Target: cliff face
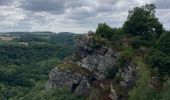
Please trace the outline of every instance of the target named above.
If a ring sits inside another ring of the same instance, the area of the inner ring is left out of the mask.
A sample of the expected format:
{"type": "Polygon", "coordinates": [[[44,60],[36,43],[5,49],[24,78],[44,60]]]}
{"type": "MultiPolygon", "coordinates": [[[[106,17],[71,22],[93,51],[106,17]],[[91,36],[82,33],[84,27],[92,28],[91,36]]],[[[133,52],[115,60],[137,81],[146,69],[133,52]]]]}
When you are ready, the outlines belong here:
{"type": "Polygon", "coordinates": [[[84,35],[83,35],[76,38],[76,52],[70,57],[66,58],[63,62],[50,72],[48,81],[46,87],[47,90],[57,87],[66,87],[70,89],[70,91],[77,93],[77,94],[86,96],[87,99],[92,100],[94,99],[99,100],[117,100],[118,98],[122,99],[126,99],[127,93],[129,89],[133,86],[135,79],[135,67],[131,64],[127,65],[127,66],[122,68],[118,68],[115,63],[116,58],[117,60],[118,52],[115,52],[110,48],[105,45],[101,42],[95,40],[93,35],[95,35],[93,33],[89,33],[84,35]]]}

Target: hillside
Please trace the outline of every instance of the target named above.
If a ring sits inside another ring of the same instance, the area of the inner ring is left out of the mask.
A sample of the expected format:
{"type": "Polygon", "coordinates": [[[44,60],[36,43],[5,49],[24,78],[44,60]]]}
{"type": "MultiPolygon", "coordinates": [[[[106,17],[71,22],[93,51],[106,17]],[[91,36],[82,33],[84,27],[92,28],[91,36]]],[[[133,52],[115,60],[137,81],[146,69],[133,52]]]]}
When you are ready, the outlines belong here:
{"type": "Polygon", "coordinates": [[[156,6],[153,4],[147,4],[140,7],[135,7],[130,11],[128,16],[122,27],[118,28],[113,28],[105,23],[99,23],[95,32],[90,31],[85,34],[77,34],[65,32],[55,34],[51,32],[14,32],[6,33],[8,38],[8,36],[13,38],[10,40],[0,40],[0,100],[74,100],[170,100],[170,35],[170,31],[164,29],[163,25],[156,16],[156,6]]]}
{"type": "Polygon", "coordinates": [[[6,33],[2,35],[8,37],[13,37],[13,39],[9,41],[3,40],[0,41],[0,100],[7,100],[12,99],[17,100],[20,98],[25,96],[31,92],[37,85],[41,87],[42,91],[44,89],[44,85],[48,78],[48,74],[52,68],[54,68],[62,59],[71,54],[74,50],[74,40],[75,34],[70,34],[62,33],[58,34],[46,33],[38,33],[40,34],[34,33],[24,33],[20,32],[22,33],[6,33]]]}

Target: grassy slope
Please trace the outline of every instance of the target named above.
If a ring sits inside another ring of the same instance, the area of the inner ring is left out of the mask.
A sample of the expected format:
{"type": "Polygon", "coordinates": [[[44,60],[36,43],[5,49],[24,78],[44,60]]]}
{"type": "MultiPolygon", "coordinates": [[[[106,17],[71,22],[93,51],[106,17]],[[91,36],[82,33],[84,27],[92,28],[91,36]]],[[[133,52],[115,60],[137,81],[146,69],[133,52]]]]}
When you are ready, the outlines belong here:
{"type": "Polygon", "coordinates": [[[145,65],[142,59],[143,58],[138,57],[137,58],[136,56],[135,61],[138,71],[138,79],[136,83],[136,86],[130,91],[129,96],[129,100],[158,100],[159,98],[159,93],[155,91],[149,86],[149,82],[151,78],[151,74],[146,64],[145,65]]]}

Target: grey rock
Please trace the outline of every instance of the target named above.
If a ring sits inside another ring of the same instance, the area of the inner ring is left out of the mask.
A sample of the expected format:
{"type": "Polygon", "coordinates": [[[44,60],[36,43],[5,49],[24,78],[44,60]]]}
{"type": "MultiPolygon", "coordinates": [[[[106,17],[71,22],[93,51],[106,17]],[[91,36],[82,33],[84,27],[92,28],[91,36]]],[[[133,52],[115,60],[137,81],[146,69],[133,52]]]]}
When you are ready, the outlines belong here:
{"type": "MultiPolygon", "coordinates": [[[[59,70],[60,66],[57,67],[52,70],[49,75],[49,79],[46,85],[46,90],[49,90],[50,88],[59,87],[66,87],[70,89],[72,91],[77,93],[78,94],[82,95],[86,95],[93,85],[94,85],[95,81],[101,81],[106,79],[106,74],[107,74],[106,70],[109,68],[114,68],[115,66],[115,61],[117,57],[117,53],[108,47],[106,47],[92,40],[91,36],[93,35],[93,33],[89,33],[90,35],[83,35],[76,39],[76,51],[74,55],[69,58],[69,63],[73,62],[82,69],[85,69],[88,73],[88,75],[82,74],[81,71],[65,69],[60,69],[59,70]],[[89,74],[90,72],[90,76],[89,74]]],[[[133,86],[135,81],[135,67],[131,64],[126,67],[122,68],[119,68],[118,72],[117,72],[116,76],[120,76],[122,79],[119,84],[123,87],[129,88],[133,86]]],[[[110,90],[109,98],[112,98],[112,100],[117,100],[118,98],[117,94],[116,96],[116,92],[111,86],[111,92],[110,90]]]]}
{"type": "Polygon", "coordinates": [[[118,83],[123,87],[124,87],[125,90],[124,91],[127,95],[128,93],[128,91],[133,88],[133,87],[135,84],[135,82],[137,79],[135,66],[132,65],[134,64],[129,64],[131,65],[127,65],[127,67],[119,68],[119,70],[116,75],[116,76],[120,76],[121,77],[121,81],[118,83]]]}
{"type": "Polygon", "coordinates": [[[49,84],[51,85],[48,84],[48,88],[52,88],[57,86],[62,87],[66,87],[73,91],[74,89],[75,88],[76,90],[76,87],[74,87],[74,85],[79,84],[81,83],[82,79],[83,76],[79,73],[77,72],[73,72],[69,70],[60,70],[60,69],[56,67],[56,68],[51,71],[49,75],[49,78],[48,83],[51,83],[49,84]]]}

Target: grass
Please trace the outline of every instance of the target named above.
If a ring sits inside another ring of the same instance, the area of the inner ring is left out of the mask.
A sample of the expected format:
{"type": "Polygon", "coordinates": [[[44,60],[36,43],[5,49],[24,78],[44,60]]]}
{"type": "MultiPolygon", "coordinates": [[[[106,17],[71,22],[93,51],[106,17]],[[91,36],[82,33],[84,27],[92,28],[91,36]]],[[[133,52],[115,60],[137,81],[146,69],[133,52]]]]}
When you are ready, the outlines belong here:
{"type": "Polygon", "coordinates": [[[138,79],[136,83],[136,86],[130,91],[129,96],[129,100],[159,100],[159,93],[153,90],[149,85],[150,80],[151,78],[151,74],[147,66],[145,66],[147,65],[143,63],[142,58],[138,57],[137,57],[134,62],[135,62],[136,65],[138,70],[138,79]]]}

